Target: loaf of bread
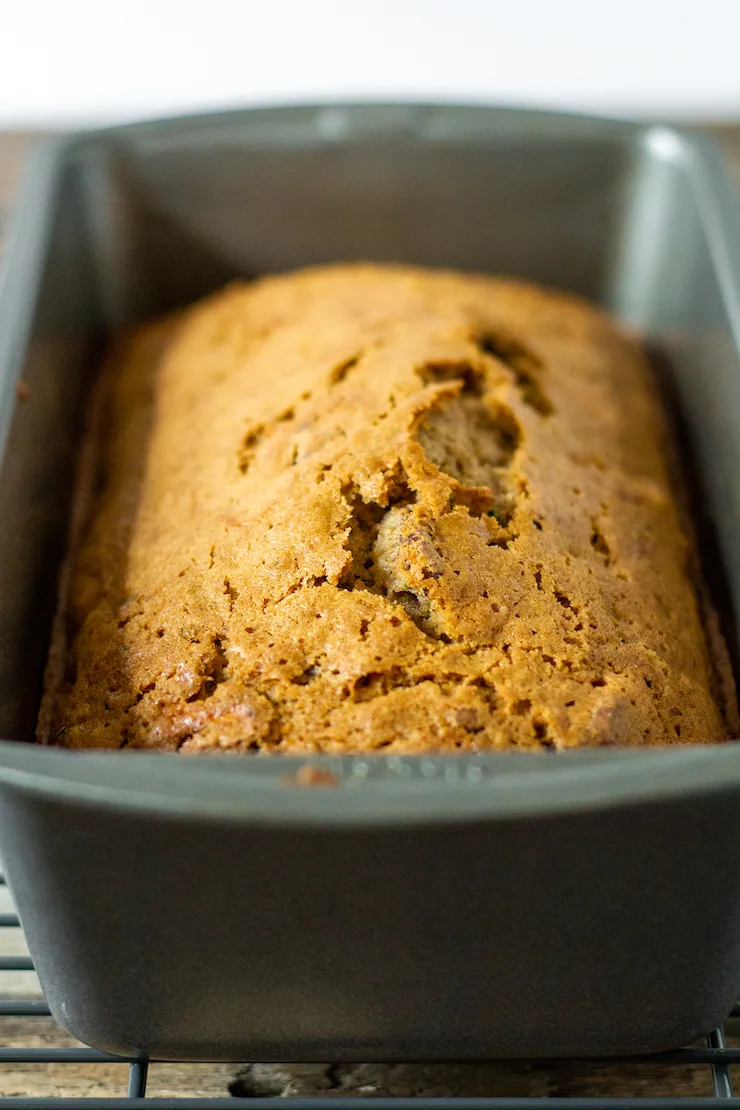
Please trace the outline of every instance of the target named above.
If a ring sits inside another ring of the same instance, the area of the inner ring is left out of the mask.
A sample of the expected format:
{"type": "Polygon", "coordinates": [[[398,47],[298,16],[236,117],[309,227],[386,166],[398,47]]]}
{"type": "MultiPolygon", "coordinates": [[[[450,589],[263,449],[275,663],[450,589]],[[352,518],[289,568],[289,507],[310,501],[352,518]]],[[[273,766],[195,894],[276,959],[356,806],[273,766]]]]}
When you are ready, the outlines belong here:
{"type": "Polygon", "coordinates": [[[232,286],[184,312],[121,337],[104,372],[95,439],[98,452],[89,517],[72,553],[40,724],[40,739],[65,746],[282,753],[415,753],[717,742],[736,729],[734,701],[717,637],[710,644],[693,575],[693,544],[672,491],[666,461],[666,427],[641,349],[601,312],[578,298],[507,280],[386,265],[319,268],[232,286]]]}

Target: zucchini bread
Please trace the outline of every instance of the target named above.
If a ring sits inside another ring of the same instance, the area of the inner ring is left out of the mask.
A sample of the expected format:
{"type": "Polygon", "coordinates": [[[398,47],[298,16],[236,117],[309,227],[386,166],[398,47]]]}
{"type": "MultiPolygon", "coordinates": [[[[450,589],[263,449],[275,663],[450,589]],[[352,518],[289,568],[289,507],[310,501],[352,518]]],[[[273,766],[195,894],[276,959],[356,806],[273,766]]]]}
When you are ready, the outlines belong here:
{"type": "Polygon", "coordinates": [[[668,432],[641,347],[599,310],[577,298],[509,280],[388,265],[328,266],[231,286],[183,312],[120,336],[101,376],[78,516],[48,671],[39,739],[71,747],[302,753],[415,753],[717,742],[736,730],[735,702],[724,649],[700,598],[690,529],[672,489],[667,463],[668,432]]]}

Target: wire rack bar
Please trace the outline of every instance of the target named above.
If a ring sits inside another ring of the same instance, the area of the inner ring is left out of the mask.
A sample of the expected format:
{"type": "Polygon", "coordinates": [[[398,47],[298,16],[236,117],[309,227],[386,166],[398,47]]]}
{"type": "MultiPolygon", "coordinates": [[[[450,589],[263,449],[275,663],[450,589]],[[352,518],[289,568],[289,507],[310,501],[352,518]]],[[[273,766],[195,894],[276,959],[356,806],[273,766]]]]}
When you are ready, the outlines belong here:
{"type": "Polygon", "coordinates": [[[65,1063],[127,1063],[131,1062],[129,1058],[106,1053],[90,1048],[79,1047],[43,1047],[25,1048],[21,1047],[13,1048],[0,1047],[0,1064],[19,1063],[50,1064],[65,1063]]]}
{"type": "Polygon", "coordinates": [[[641,1063],[695,1065],[699,1064],[720,1065],[731,1065],[740,1063],[740,1048],[700,1047],[692,1047],[646,1056],[635,1056],[592,1059],[588,1057],[588,1062],[596,1064],[641,1063]]]}
{"type": "MultiPolygon", "coordinates": [[[[729,1066],[740,1063],[740,1049],[716,1048],[681,1049],[670,1052],[644,1056],[610,1057],[593,1057],[581,1058],[578,1062],[600,1067],[624,1064],[636,1065],[645,1064],[661,1066],[665,1065],[684,1066],[708,1065],[726,1073],[729,1066]]],[[[0,1047],[0,1064],[17,1063],[49,1064],[54,1063],[127,1063],[143,1065],[143,1061],[132,1061],[130,1057],[106,1053],[92,1048],[76,1047],[36,1047],[30,1048],[18,1047],[12,1048],[0,1047]]],[[[717,1096],[725,1099],[733,1097],[727,1074],[727,1086],[723,1088],[725,1093],[717,1096]]],[[[539,1063],[562,1064],[562,1060],[549,1061],[543,1060],[539,1063]]],[[[381,1100],[373,1098],[373,1107],[381,1100]]],[[[332,1106],[341,1100],[333,1098],[332,1106]]],[[[254,1105],[254,1099],[250,1098],[250,1106],[254,1105]]],[[[548,1106],[554,1101],[548,1098],[548,1106]]],[[[603,1106],[603,1099],[598,1104],[603,1106]]]]}
{"type": "Polygon", "coordinates": [[[47,1003],[44,999],[0,999],[0,1017],[46,1017],[50,1016],[50,1010],[47,1003]]]}
{"type": "MultiPolygon", "coordinates": [[[[713,1097],[658,1098],[642,1097],[600,1098],[596,1097],[450,1098],[423,1097],[415,1098],[296,1098],[278,1099],[274,1097],[249,1097],[246,1104],[250,1110],[276,1110],[276,1105],[294,1110],[406,1110],[514,1110],[644,1110],[717,1110],[717,1100],[713,1097]]],[[[233,1098],[42,1098],[9,1097],[0,1100],[0,1105],[12,1110],[125,1110],[233,1110],[240,1104],[233,1098]]],[[[740,1110],[740,1097],[722,1101],[727,1110],[740,1110]]]]}
{"type": "Polygon", "coordinates": [[[717,1099],[728,1100],[732,1098],[733,1092],[730,1072],[728,1064],[724,1062],[727,1057],[727,1051],[725,1043],[724,1028],[718,1027],[708,1034],[707,1041],[710,1048],[723,1053],[723,1063],[712,1063],[712,1071],[715,1096],[717,1099]]]}
{"type": "Polygon", "coordinates": [[[145,1095],[148,1069],[148,1061],[133,1061],[130,1066],[127,1093],[129,1104],[131,1100],[143,1100],[145,1095]]]}
{"type": "MultiPolygon", "coordinates": [[[[589,1057],[579,1060],[594,1066],[611,1066],[621,1064],[641,1064],[686,1066],[709,1065],[726,1073],[729,1067],[740,1063],[740,1048],[725,1048],[722,1030],[718,1029],[712,1032],[707,1038],[710,1043],[706,1048],[701,1047],[680,1049],[658,1054],[617,1057],[589,1057]]],[[[0,1063],[107,1063],[112,1062],[137,1064],[143,1067],[144,1061],[132,1061],[130,1057],[111,1054],[90,1048],[60,1047],[6,1048],[0,1046],[0,1063]]],[[[11,1000],[0,1003],[0,1016],[50,1016],[48,1006],[41,1001],[15,1002],[11,1000]]],[[[733,1097],[728,1074],[723,1093],[717,1096],[725,1099],[733,1097]]],[[[332,1099],[332,1106],[338,1100],[332,1099]]],[[[563,1063],[556,1060],[551,1063],[563,1063]]],[[[548,1098],[548,1107],[552,1100],[548,1098]]],[[[380,1100],[373,1099],[373,1104],[380,1100]]]]}
{"type": "Polygon", "coordinates": [[[22,956],[2,956],[0,959],[0,971],[35,971],[34,965],[30,957],[22,956]]]}

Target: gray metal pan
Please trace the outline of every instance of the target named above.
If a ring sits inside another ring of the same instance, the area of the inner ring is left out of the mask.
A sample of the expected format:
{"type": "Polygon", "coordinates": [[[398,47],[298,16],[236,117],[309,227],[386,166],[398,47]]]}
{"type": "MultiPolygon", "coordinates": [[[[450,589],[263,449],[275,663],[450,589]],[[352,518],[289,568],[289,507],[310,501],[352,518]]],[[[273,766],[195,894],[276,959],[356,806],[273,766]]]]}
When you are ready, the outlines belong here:
{"type": "Polygon", "coordinates": [[[584,752],[563,756],[329,760],[339,785],[303,790],[289,784],[296,762],[55,751],[27,743],[33,734],[84,403],[103,339],[110,330],[203,294],[232,277],[340,258],[392,259],[509,273],[576,290],[608,306],[660,349],[681,408],[707,512],[714,522],[727,590],[728,624],[740,605],[740,236],[734,197],[711,145],[669,128],[483,107],[360,105],[285,108],[171,120],[69,136],[40,150],[30,171],[0,285],[0,736],[0,850],[53,1014],[84,1041],[111,1051],[174,1059],[403,1059],[634,1053],[672,1047],[706,1031],[728,1012],[740,988],[740,744],[689,750],[584,752]],[[15,384],[22,375],[30,395],[17,402],[15,384]]]}

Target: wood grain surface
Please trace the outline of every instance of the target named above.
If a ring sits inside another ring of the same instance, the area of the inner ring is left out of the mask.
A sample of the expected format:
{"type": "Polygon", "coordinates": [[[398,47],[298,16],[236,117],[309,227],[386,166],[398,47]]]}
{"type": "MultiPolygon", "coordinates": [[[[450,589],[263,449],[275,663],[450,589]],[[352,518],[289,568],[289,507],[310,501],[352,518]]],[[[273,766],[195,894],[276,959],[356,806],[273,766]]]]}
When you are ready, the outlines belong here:
{"type": "MultiPolygon", "coordinates": [[[[574,1096],[704,1096],[713,1093],[710,1067],[645,1063],[601,1064],[567,1061],[557,1062],[366,1065],[151,1064],[147,1095],[213,1097],[220,1096],[290,1095],[342,1097],[357,1094],[367,1095],[574,1096]]],[[[77,1097],[125,1095],[128,1069],[125,1064],[4,1064],[0,1065],[0,1095],[77,1097]]],[[[19,188],[25,164],[38,135],[0,133],[0,244],[19,188]]],[[[0,1046],[63,1046],[77,1043],[48,1017],[16,1018],[0,1017],[0,1046]]],[[[0,998],[40,998],[39,984],[33,972],[0,972],[0,998]]],[[[737,183],[740,187],[740,124],[705,128],[720,142],[737,183]]],[[[0,930],[0,955],[21,955],[27,952],[20,929],[4,928],[0,930]]],[[[740,1047],[740,1022],[733,1020],[727,1025],[728,1043],[740,1047]]],[[[0,886],[0,914],[12,911],[8,891],[0,886]]]]}

